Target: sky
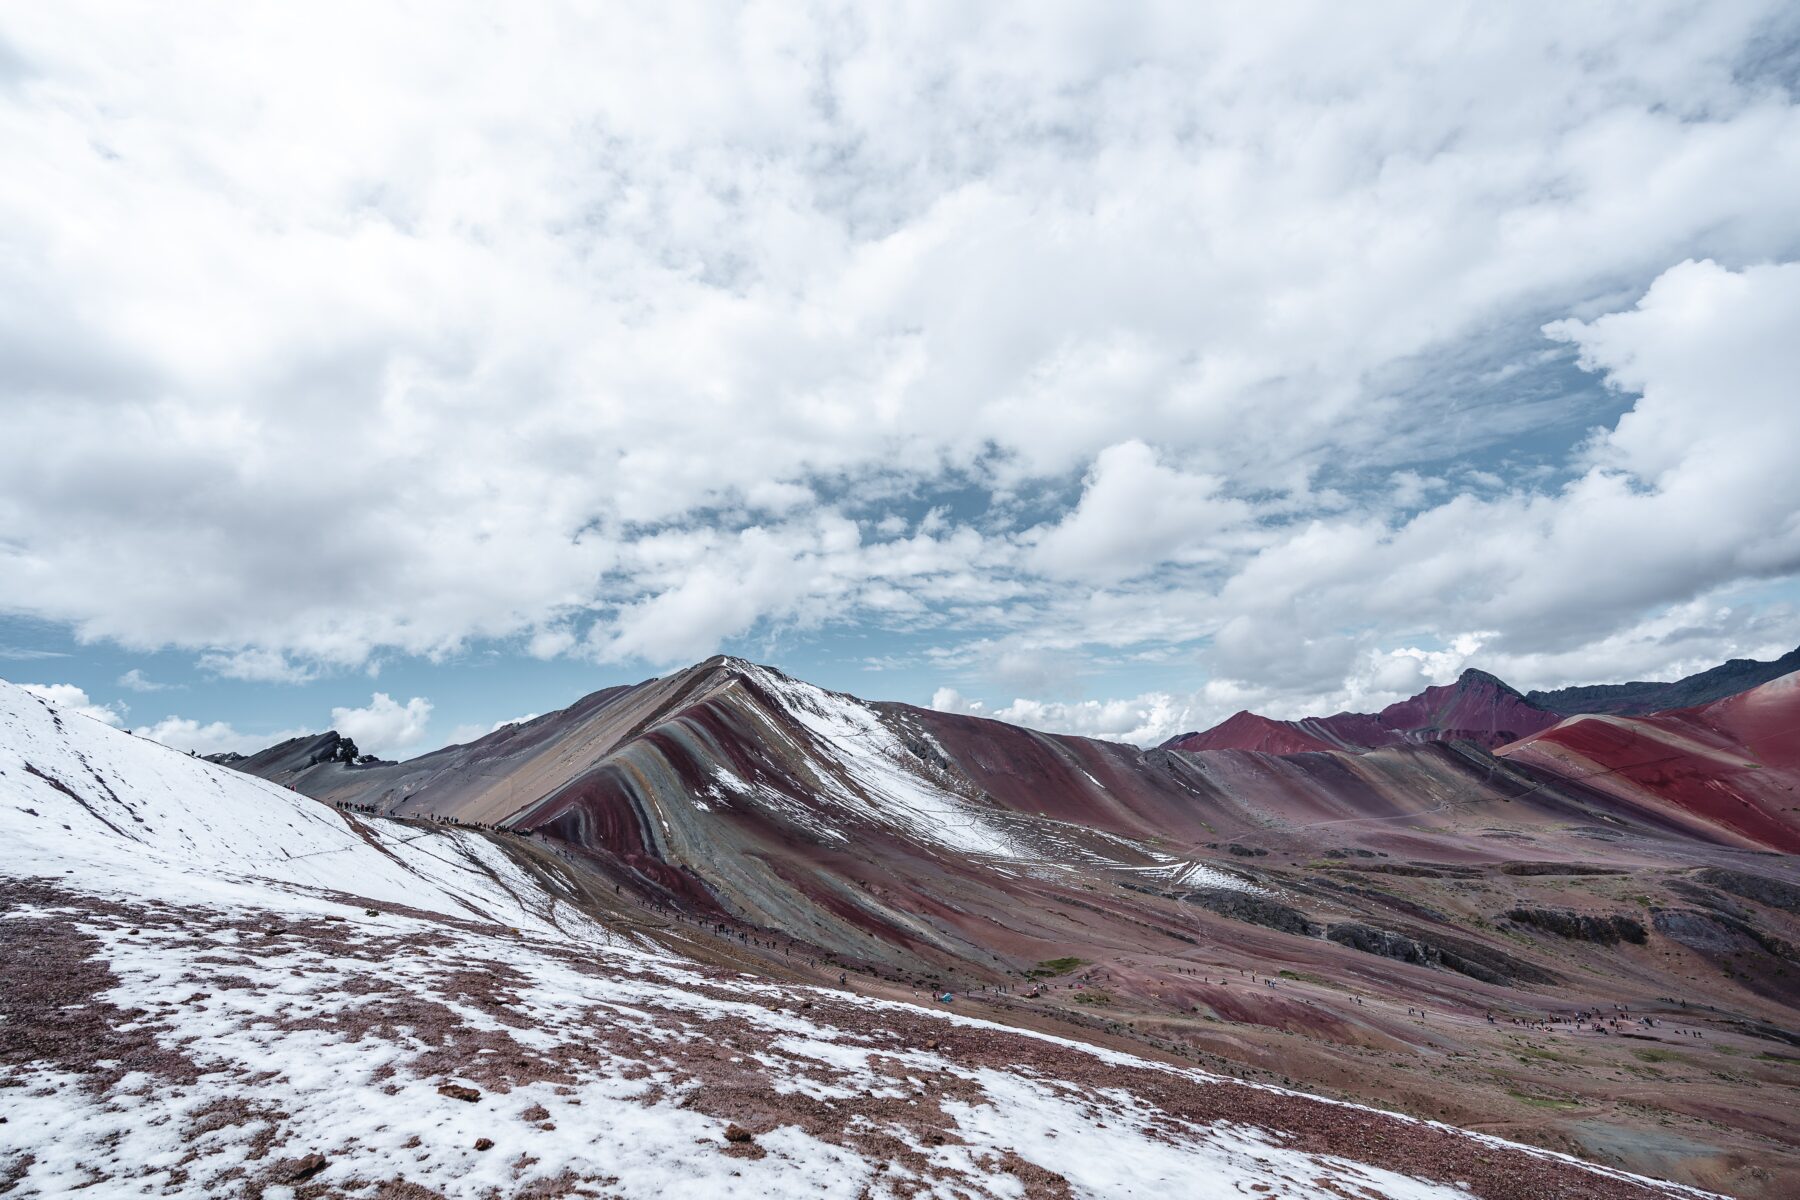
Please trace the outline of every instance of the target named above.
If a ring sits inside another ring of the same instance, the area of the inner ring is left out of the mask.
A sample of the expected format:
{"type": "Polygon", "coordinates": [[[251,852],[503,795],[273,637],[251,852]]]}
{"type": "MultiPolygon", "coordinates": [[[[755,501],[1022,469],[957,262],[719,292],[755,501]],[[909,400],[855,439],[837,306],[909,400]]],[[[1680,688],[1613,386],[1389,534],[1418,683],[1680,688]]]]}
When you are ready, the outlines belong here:
{"type": "Polygon", "coordinates": [[[383,756],[407,756],[727,651],[829,687],[1148,745],[1247,708],[1278,716],[1376,707],[1479,666],[1523,688],[1679,676],[1733,657],[1775,657],[1800,639],[1800,8],[1776,3],[1120,5],[113,5],[70,2],[0,9],[0,671],[108,723],[208,754],[335,726],[383,756]]]}

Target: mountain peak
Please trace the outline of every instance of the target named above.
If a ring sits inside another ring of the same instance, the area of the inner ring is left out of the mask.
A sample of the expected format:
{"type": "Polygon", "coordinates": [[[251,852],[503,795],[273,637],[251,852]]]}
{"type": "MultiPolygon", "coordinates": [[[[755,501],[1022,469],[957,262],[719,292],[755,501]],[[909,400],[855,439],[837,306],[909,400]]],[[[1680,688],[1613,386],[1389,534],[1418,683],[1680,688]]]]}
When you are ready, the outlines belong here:
{"type": "Polygon", "coordinates": [[[1304,731],[1297,723],[1277,720],[1246,710],[1241,710],[1210,729],[1179,735],[1163,743],[1163,748],[1190,751],[1241,749],[1278,754],[1285,754],[1338,749],[1337,745],[1304,731]]]}
{"type": "Polygon", "coordinates": [[[1524,694],[1493,674],[1476,668],[1465,668],[1458,677],[1453,686],[1463,689],[1485,688],[1497,691],[1524,701],[1524,694]]]}

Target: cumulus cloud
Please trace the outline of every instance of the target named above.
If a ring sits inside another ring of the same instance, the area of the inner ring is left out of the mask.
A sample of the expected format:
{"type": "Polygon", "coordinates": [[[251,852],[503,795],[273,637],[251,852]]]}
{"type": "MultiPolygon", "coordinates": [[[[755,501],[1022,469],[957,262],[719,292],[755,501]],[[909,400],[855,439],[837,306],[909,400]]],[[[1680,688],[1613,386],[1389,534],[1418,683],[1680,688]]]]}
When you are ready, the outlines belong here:
{"type": "Polygon", "coordinates": [[[129,690],[142,693],[148,693],[168,690],[171,685],[160,683],[150,679],[138,668],[133,668],[119,677],[116,684],[129,690]]]}
{"type": "Polygon", "coordinates": [[[199,657],[197,666],[215,677],[255,682],[299,684],[318,678],[315,669],[292,662],[283,651],[261,648],[251,648],[232,652],[208,652],[199,657]]]}
{"type": "Polygon", "coordinates": [[[433,706],[425,697],[413,697],[401,705],[386,693],[377,692],[372,695],[370,704],[362,708],[338,707],[332,708],[331,725],[338,733],[354,741],[362,752],[388,757],[401,755],[418,744],[424,736],[433,706]]]}
{"type": "Polygon", "coordinates": [[[226,721],[203,722],[177,716],[169,716],[152,724],[132,729],[133,733],[178,750],[189,751],[203,756],[227,752],[250,754],[291,737],[299,736],[308,731],[296,730],[270,735],[243,734],[226,721]]]}
{"type": "MultiPolygon", "coordinates": [[[[1463,634],[1547,677],[1623,637],[1657,670],[1699,651],[1627,633],[1698,598],[1796,572],[1790,379],[1800,114],[1761,48],[1793,35],[1791,8],[1751,2],[1612,10],[1438,7],[1385,14],[1328,4],[1255,11],[1184,6],[1095,20],[1061,9],[1021,23],[978,6],[840,7],[822,19],[665,8],[527,17],[447,8],[431,26],[363,9],[93,13],[77,2],[19,14],[7,37],[30,83],[1,93],[0,376],[10,432],[0,449],[0,610],[134,648],[183,647],[216,678],[296,684],[406,654],[445,659],[484,639],[536,656],[673,664],[768,630],[920,633],[995,664],[1081,655],[1086,647],[1189,647],[1217,693],[1290,700],[1388,691],[1463,634]]],[[[1151,728],[1166,705],[1147,696],[1040,715],[1114,733],[1151,728]]],[[[367,718],[401,745],[423,735],[385,708],[367,718]]]]}
{"type": "MultiPolygon", "coordinates": [[[[419,748],[426,734],[433,705],[425,697],[414,697],[402,704],[386,693],[376,692],[366,707],[332,707],[330,726],[354,741],[363,752],[399,757],[419,748]]],[[[305,726],[268,733],[248,733],[223,720],[207,721],[172,714],[152,724],[134,728],[131,732],[177,749],[194,751],[203,755],[223,752],[252,753],[286,740],[319,732],[318,728],[305,726]]],[[[479,727],[479,734],[493,731],[486,727],[479,727]]],[[[496,730],[508,722],[499,722],[491,728],[496,730]]]]}
{"type": "Polygon", "coordinates": [[[1160,464],[1151,447],[1133,439],[1100,451],[1087,477],[1082,496],[1074,508],[1037,540],[1029,561],[1047,574],[1077,578],[1106,579],[1141,575],[1174,558],[1225,556],[1218,539],[1251,519],[1251,505],[1220,495],[1224,480],[1216,476],[1187,474],[1160,464]]]}
{"type": "Polygon", "coordinates": [[[940,688],[935,692],[930,706],[937,710],[986,717],[1041,730],[1151,746],[1191,727],[1193,702],[1167,693],[1149,693],[1132,698],[1101,701],[1049,702],[1021,698],[1001,706],[992,707],[966,699],[953,688],[940,688]]]}
{"type": "Polygon", "coordinates": [[[24,690],[42,698],[62,711],[82,716],[116,728],[123,726],[125,709],[122,704],[102,705],[93,702],[84,689],[72,684],[43,684],[25,683],[20,685],[24,690]]]}

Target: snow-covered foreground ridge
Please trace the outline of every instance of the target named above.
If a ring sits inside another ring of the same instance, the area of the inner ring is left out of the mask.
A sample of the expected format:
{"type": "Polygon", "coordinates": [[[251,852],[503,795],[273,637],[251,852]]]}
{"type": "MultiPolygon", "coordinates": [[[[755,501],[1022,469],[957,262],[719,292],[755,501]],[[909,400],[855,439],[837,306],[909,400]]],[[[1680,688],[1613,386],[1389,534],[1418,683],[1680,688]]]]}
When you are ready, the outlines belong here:
{"type": "Polygon", "coordinates": [[[596,923],[551,872],[527,868],[498,841],[470,831],[349,818],[296,794],[135,739],[0,683],[0,1194],[327,1196],[1213,1197],[1583,1197],[1700,1195],[1457,1131],[934,1012],[826,991],[769,984],[680,960],[596,923]]]}

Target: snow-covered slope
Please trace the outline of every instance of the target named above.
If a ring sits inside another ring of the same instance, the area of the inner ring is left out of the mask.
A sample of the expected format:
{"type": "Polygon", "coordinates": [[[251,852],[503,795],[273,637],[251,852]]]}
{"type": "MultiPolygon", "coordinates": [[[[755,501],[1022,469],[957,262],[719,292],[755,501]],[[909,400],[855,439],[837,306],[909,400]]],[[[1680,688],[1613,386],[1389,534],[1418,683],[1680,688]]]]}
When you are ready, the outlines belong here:
{"type": "Polygon", "coordinates": [[[972,854],[1017,858],[1028,855],[991,812],[982,810],[954,793],[945,780],[932,780],[922,759],[906,749],[898,735],[873,707],[853,697],[834,693],[749,662],[735,661],[735,668],[753,685],[774,697],[781,711],[797,724],[811,743],[803,752],[826,766],[817,773],[824,786],[816,798],[836,808],[853,829],[858,823],[890,827],[921,841],[972,854]]]}
{"type": "Polygon", "coordinates": [[[470,1196],[1097,1197],[1266,1194],[1293,1197],[1634,1197],[1692,1193],[1437,1126],[844,992],[771,984],[655,952],[606,930],[496,836],[436,826],[350,818],[293,792],[141,742],[0,683],[0,1191],[16,1195],[470,1196]]]}
{"type": "Polygon", "coordinates": [[[0,682],[0,842],[8,875],[59,876],[65,884],[107,896],[157,897],[186,902],[319,912],[318,896],[342,896],[545,932],[582,919],[573,909],[540,891],[489,839],[459,828],[423,829],[382,821],[361,821],[287,790],[113,730],[78,714],[65,714],[24,690],[0,682]]]}

